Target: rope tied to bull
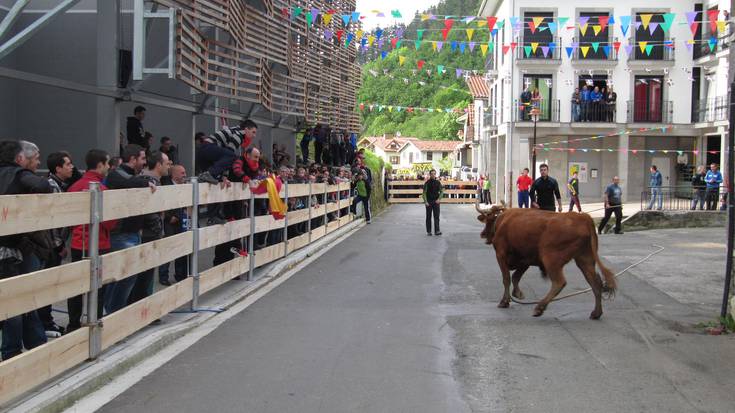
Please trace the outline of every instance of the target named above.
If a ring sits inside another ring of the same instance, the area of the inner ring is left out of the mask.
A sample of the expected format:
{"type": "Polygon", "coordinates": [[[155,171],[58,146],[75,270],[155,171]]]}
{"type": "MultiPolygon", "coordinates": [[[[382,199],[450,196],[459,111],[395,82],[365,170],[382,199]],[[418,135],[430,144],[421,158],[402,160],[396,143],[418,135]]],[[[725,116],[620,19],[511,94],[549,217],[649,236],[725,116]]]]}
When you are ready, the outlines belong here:
{"type": "MultiPolygon", "coordinates": [[[[641,259],[614,274],[615,278],[617,278],[621,275],[627,272],[631,269],[639,265],[648,260],[655,255],[665,250],[665,247],[656,244],[652,244],[652,246],[657,248],[657,250],[652,252],[641,259]]],[[[553,298],[551,302],[559,301],[568,298],[590,292],[593,288],[586,288],[586,289],[577,291],[553,298]]],[[[518,304],[527,305],[531,305],[538,304],[540,301],[530,301],[520,300],[516,298],[511,295],[511,300],[518,304]]]]}

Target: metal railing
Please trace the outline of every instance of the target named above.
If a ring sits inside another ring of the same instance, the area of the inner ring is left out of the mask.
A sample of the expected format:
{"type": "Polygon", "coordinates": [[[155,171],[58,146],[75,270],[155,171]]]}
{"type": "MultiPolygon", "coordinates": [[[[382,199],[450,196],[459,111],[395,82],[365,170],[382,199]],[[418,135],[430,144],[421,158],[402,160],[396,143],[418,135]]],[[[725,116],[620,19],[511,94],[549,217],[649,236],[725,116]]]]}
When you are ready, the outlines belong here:
{"type": "Polygon", "coordinates": [[[709,39],[712,37],[712,34],[705,34],[701,39],[697,39],[694,45],[693,52],[693,58],[698,59],[712,55],[724,50],[729,47],[728,35],[719,36],[715,33],[716,41],[710,49],[709,39]]]}
{"type": "Polygon", "coordinates": [[[642,51],[638,40],[631,39],[628,44],[633,46],[633,53],[628,55],[628,61],[673,61],[675,57],[675,45],[676,43],[675,38],[665,40],[665,45],[660,42],[651,42],[651,44],[646,46],[650,47],[650,54],[646,52],[645,47],[642,51]]]}
{"type": "Polygon", "coordinates": [[[666,186],[657,188],[649,188],[645,191],[641,192],[641,197],[640,210],[719,210],[721,205],[723,195],[726,193],[726,187],[721,187],[716,190],[710,190],[703,188],[699,189],[688,186],[666,186]]]}
{"type": "Polygon", "coordinates": [[[553,100],[543,99],[534,104],[533,102],[522,102],[518,99],[515,99],[512,110],[514,122],[533,122],[531,114],[532,109],[536,106],[539,110],[538,122],[559,122],[559,113],[560,103],[558,99],[553,100]]]}
{"type": "Polygon", "coordinates": [[[571,122],[598,122],[612,123],[616,122],[617,101],[607,102],[603,100],[599,102],[592,102],[590,101],[577,103],[571,102],[571,122]]]}
{"type": "Polygon", "coordinates": [[[522,36],[515,39],[517,44],[516,51],[516,57],[518,60],[531,61],[561,61],[561,55],[562,41],[560,37],[554,38],[552,42],[535,42],[534,39],[529,39],[522,36]],[[536,45],[535,51],[532,49],[535,43],[536,45]]]}
{"type": "Polygon", "coordinates": [[[573,37],[573,45],[578,46],[572,56],[572,61],[588,61],[592,60],[601,61],[618,61],[618,53],[613,45],[614,43],[618,41],[618,38],[612,36],[603,42],[597,42],[597,50],[595,50],[594,42],[582,41],[577,37],[573,37]],[[582,51],[581,47],[589,47],[586,50],[586,54],[582,51]]]}
{"type": "Polygon", "coordinates": [[[711,122],[728,120],[728,116],[729,96],[719,96],[717,97],[699,101],[698,104],[693,106],[692,111],[692,122],[698,123],[701,122],[711,122]]]}
{"type": "Polygon", "coordinates": [[[651,106],[642,102],[628,101],[627,104],[627,123],[671,123],[673,118],[673,101],[663,101],[660,106],[651,106]]]}

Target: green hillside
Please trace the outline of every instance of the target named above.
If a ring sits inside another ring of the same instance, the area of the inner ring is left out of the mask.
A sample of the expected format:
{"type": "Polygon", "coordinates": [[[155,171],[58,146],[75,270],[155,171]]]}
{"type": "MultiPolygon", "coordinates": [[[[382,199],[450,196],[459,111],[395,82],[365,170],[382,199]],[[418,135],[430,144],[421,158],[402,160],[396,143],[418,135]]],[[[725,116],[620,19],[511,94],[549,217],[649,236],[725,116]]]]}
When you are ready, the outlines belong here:
{"type": "MultiPolygon", "coordinates": [[[[457,16],[441,52],[434,52],[430,41],[442,41],[443,19],[422,21],[417,17],[404,31],[400,48],[393,50],[389,40],[392,36],[387,37],[382,50],[390,52],[382,60],[380,52],[375,45],[365,57],[367,61],[363,66],[363,82],[358,94],[358,102],[369,104],[432,108],[465,108],[472,100],[463,77],[456,78],[455,68],[483,70],[486,58],[482,56],[479,45],[488,42],[488,29],[478,29],[476,22],[466,24],[459,19],[477,14],[481,0],[444,0],[439,4],[425,12],[433,14],[457,16]],[[467,47],[464,53],[457,49],[452,51],[450,45],[451,41],[467,42],[466,28],[476,29],[472,39],[477,45],[472,54],[467,47]],[[421,29],[425,30],[419,51],[415,50],[415,42],[421,29]],[[420,59],[426,62],[421,71],[416,65],[420,59]],[[446,73],[438,74],[437,65],[443,65],[446,73]],[[405,57],[405,62],[401,67],[398,56],[405,57]],[[431,70],[430,76],[426,70],[431,70]]],[[[403,136],[412,136],[427,139],[448,140],[457,138],[457,132],[462,126],[456,122],[458,113],[425,113],[394,110],[390,112],[386,109],[380,112],[362,111],[364,136],[377,136],[385,133],[394,134],[398,132],[403,136]]],[[[395,32],[398,27],[384,29],[386,34],[395,32]]]]}

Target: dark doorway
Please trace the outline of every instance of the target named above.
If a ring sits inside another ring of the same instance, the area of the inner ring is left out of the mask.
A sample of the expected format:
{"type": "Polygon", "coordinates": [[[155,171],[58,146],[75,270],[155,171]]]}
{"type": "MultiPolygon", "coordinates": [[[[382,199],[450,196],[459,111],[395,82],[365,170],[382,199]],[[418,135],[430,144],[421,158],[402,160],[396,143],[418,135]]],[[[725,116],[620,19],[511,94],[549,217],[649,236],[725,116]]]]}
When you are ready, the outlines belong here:
{"type": "Polygon", "coordinates": [[[633,108],[633,118],[635,122],[662,122],[662,116],[663,80],[663,76],[636,76],[635,79],[633,108]]]}
{"type": "MultiPolygon", "coordinates": [[[[664,48],[663,43],[665,39],[665,35],[663,29],[660,27],[656,28],[651,34],[649,25],[645,29],[642,23],[635,32],[635,60],[664,60],[664,48]],[[648,42],[648,47],[652,46],[649,53],[639,47],[638,42],[648,42]]],[[[650,22],[659,24],[664,23],[663,13],[652,13],[642,12],[635,15],[636,22],[642,22],[641,16],[647,14],[653,14],[650,22]]]]}
{"type": "MultiPolygon", "coordinates": [[[[530,27],[530,24],[533,24],[535,18],[543,17],[543,22],[539,23],[539,27],[547,27],[548,22],[553,22],[554,17],[554,13],[552,12],[529,11],[524,13],[524,24],[522,44],[520,46],[522,50],[524,46],[529,46],[533,43],[537,43],[542,46],[546,46],[550,43],[554,41],[553,35],[550,30],[540,30],[537,27],[533,32],[530,27]]],[[[552,54],[550,53],[545,57],[541,47],[537,47],[535,51],[530,53],[528,57],[533,58],[551,58],[552,54]]]]}
{"type": "Polygon", "coordinates": [[[609,17],[609,12],[580,12],[580,17],[588,17],[587,27],[584,34],[579,30],[579,44],[580,48],[577,49],[578,59],[607,59],[607,56],[602,48],[609,44],[609,27],[607,25],[596,34],[594,27],[600,25],[600,17],[609,17]],[[582,52],[581,47],[589,47],[586,55],[582,52]],[[593,43],[597,44],[597,50],[595,51],[593,43]]]}
{"type": "Polygon", "coordinates": [[[721,141],[721,137],[716,135],[707,136],[707,142],[706,165],[706,169],[709,170],[709,165],[715,163],[719,165],[720,159],[721,141]]]}

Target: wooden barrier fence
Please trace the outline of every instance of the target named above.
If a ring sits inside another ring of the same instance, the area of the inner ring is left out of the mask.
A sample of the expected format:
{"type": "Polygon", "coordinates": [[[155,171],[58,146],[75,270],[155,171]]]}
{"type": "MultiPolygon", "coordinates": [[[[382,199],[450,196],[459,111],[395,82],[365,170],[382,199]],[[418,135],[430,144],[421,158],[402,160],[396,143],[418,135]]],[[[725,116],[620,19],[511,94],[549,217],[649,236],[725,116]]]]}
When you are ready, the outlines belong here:
{"type": "Polygon", "coordinates": [[[352,201],[349,182],[337,185],[315,184],[283,185],[281,198],[307,197],[306,208],[288,212],[284,219],[276,220],[270,215],[254,216],[254,199],[268,198],[266,194],[255,195],[241,182],[223,190],[218,185],[198,184],[194,179],[192,184],[159,187],[154,194],[148,189],[135,189],[98,191],[95,183],[89,192],[0,196],[0,235],[18,234],[33,231],[87,224],[90,229],[90,256],[80,261],[0,280],[0,321],[82,294],[86,295],[87,308],[96,308],[97,287],[170,262],[179,257],[189,255],[189,277],[144,299],[97,320],[95,311],[88,312],[86,321],[81,328],[8,360],[0,362],[0,406],[85,361],[96,358],[101,352],[172,311],[187,304],[196,311],[199,296],[244,273],[249,281],[254,269],[284,257],[289,253],[312,243],[354,220],[349,210],[352,201]],[[185,232],[119,251],[99,255],[95,234],[100,222],[185,207],[192,208],[192,228],[185,232]],[[251,204],[249,217],[225,224],[198,228],[198,206],[215,203],[246,200],[251,204]],[[198,273],[198,251],[249,236],[249,253],[198,273]],[[283,242],[254,251],[252,234],[276,230],[284,230],[283,242]],[[307,222],[307,233],[288,239],[288,226],[307,222]],[[329,213],[336,213],[336,219],[328,223],[329,213]],[[312,228],[314,219],[323,224],[312,228]],[[343,208],[348,208],[348,213],[340,217],[343,208]]]}
{"type": "MultiPolygon", "coordinates": [[[[423,203],[422,197],[424,180],[391,180],[389,183],[389,203],[423,203]]],[[[441,203],[473,203],[477,202],[478,192],[478,181],[441,181],[444,189],[444,196],[441,203]]]]}

